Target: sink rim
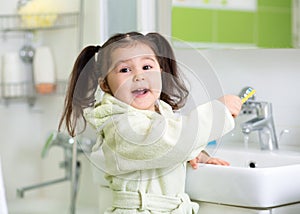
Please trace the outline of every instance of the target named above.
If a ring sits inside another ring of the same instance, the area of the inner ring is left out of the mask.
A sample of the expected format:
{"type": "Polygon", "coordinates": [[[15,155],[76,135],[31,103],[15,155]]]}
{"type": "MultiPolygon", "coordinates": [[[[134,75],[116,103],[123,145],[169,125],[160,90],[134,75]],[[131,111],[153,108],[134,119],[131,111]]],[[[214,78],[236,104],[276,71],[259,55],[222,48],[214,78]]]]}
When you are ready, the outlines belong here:
{"type": "MultiPolygon", "coordinates": [[[[200,164],[198,169],[194,170],[189,166],[187,170],[187,181],[186,190],[187,192],[193,200],[224,204],[244,207],[267,208],[280,206],[291,203],[295,203],[300,201],[300,184],[294,188],[292,184],[296,181],[300,181],[300,154],[299,152],[279,151],[274,152],[255,150],[248,151],[253,154],[274,155],[278,157],[284,156],[290,158],[295,158],[299,163],[279,166],[272,166],[261,168],[253,168],[237,166],[225,166],[200,164]],[[290,191],[287,195],[281,192],[287,192],[290,191]],[[289,190],[293,188],[294,192],[289,190]]],[[[222,158],[221,154],[225,151],[244,153],[241,149],[229,149],[221,148],[214,156],[222,158]]]]}

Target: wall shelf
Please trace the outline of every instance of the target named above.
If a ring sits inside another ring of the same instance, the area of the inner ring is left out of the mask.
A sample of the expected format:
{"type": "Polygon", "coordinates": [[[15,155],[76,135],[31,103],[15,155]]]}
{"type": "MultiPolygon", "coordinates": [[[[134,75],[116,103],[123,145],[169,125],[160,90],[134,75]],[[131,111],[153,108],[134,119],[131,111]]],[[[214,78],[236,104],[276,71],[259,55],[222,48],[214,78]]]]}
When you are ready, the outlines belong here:
{"type": "Polygon", "coordinates": [[[36,91],[35,86],[32,82],[12,83],[8,84],[0,83],[0,103],[3,103],[8,104],[12,102],[21,101],[26,101],[30,106],[34,105],[35,99],[41,96],[64,96],[66,92],[67,87],[67,83],[68,82],[64,81],[59,80],[61,81],[56,81],[54,91],[49,93],[40,93],[36,91]]]}
{"type": "MultiPolygon", "coordinates": [[[[4,38],[9,38],[11,32],[23,33],[27,39],[25,42],[25,47],[29,46],[33,49],[32,42],[32,38],[33,32],[39,31],[72,28],[78,28],[79,35],[78,40],[79,47],[81,46],[82,40],[81,32],[82,30],[82,7],[78,12],[62,13],[33,14],[18,14],[0,15],[0,34],[2,34],[4,38]]],[[[65,95],[66,89],[66,81],[56,81],[56,86],[54,91],[50,93],[44,94],[38,93],[35,88],[35,83],[33,79],[32,81],[15,83],[8,83],[0,82],[0,103],[8,104],[12,102],[27,102],[30,106],[34,105],[36,98],[41,96],[54,95],[65,95]]],[[[32,67],[32,59],[28,61],[25,61],[25,63],[30,65],[31,69],[31,77],[33,72],[32,67]]]]}
{"type": "Polygon", "coordinates": [[[0,31],[4,32],[17,31],[28,31],[45,30],[60,29],[64,28],[75,27],[79,25],[80,13],[62,13],[56,14],[53,13],[49,14],[38,14],[16,15],[0,15],[0,31]]]}

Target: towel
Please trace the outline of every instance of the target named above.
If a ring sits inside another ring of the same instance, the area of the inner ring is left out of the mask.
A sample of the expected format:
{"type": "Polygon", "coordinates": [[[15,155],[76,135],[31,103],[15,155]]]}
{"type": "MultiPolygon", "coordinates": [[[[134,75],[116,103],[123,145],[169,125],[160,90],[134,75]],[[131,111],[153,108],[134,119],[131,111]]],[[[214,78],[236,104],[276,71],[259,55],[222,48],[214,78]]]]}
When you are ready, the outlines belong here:
{"type": "Polygon", "coordinates": [[[58,3],[51,0],[31,0],[26,4],[18,10],[18,14],[21,15],[22,22],[24,26],[28,28],[49,27],[53,26],[57,18],[57,14],[59,9],[59,5],[56,4],[58,3]]]}

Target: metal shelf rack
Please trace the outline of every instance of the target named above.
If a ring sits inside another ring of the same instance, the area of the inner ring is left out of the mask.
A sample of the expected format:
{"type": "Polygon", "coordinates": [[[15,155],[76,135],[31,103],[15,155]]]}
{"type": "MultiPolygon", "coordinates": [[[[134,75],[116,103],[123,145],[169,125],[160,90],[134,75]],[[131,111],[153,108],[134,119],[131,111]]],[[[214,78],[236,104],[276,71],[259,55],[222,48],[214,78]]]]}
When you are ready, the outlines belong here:
{"type": "Polygon", "coordinates": [[[79,25],[80,21],[80,14],[76,12],[77,13],[73,13],[45,14],[39,14],[17,15],[0,15],[0,31],[4,32],[17,31],[26,31],[47,30],[60,29],[64,28],[75,27],[79,25]]]}
{"type": "Polygon", "coordinates": [[[50,93],[45,93],[43,94],[39,93],[35,90],[35,86],[34,83],[30,82],[12,83],[6,84],[8,83],[0,83],[0,92],[1,90],[0,97],[0,103],[4,103],[6,105],[14,101],[23,101],[28,102],[29,106],[33,106],[37,97],[42,96],[65,95],[66,91],[67,83],[66,81],[58,80],[56,82],[54,91],[50,93]]]}
{"type": "MultiPolygon", "coordinates": [[[[5,15],[0,15],[0,33],[4,38],[8,37],[10,32],[20,32],[26,34],[32,34],[36,31],[55,30],[60,29],[73,28],[78,27],[79,39],[78,46],[81,47],[82,42],[82,38],[81,31],[83,22],[82,19],[82,9],[78,12],[67,13],[31,14],[21,15],[17,14],[5,15]]],[[[6,83],[0,82],[0,103],[4,103],[7,104],[13,101],[27,101],[30,106],[32,106],[38,96],[43,96],[43,94],[40,94],[35,91],[34,80],[26,82],[18,83],[6,83]]],[[[65,95],[66,81],[56,81],[56,88],[54,92],[49,95],[65,95]]]]}

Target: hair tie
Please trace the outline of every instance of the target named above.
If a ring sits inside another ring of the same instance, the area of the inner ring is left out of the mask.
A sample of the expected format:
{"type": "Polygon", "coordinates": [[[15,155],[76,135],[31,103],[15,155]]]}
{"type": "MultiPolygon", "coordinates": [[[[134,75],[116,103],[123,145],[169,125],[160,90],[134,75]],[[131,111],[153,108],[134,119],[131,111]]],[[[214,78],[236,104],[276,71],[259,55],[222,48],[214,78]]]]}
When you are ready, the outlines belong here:
{"type": "Polygon", "coordinates": [[[95,46],[95,53],[96,53],[100,50],[101,46],[97,45],[99,46],[95,46]]]}
{"type": "Polygon", "coordinates": [[[102,46],[97,45],[99,46],[95,46],[95,55],[94,53],[95,62],[99,61],[98,60],[98,53],[101,47],[102,46]]]}

